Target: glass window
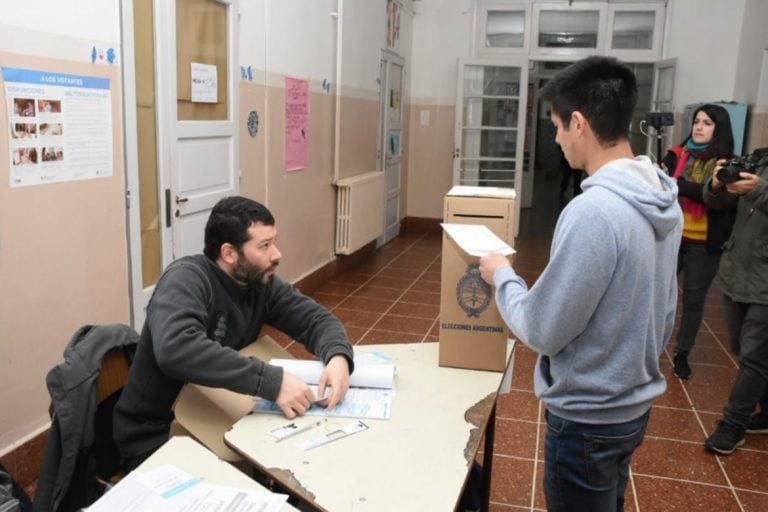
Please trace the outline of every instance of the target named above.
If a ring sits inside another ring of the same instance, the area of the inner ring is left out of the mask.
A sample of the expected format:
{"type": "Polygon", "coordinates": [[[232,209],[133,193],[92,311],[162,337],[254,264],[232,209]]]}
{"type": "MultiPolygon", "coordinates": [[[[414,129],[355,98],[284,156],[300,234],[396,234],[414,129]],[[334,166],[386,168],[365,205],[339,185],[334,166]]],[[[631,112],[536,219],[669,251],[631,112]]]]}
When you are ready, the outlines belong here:
{"type": "Polygon", "coordinates": [[[652,49],[655,23],[655,11],[615,11],[612,32],[612,43],[611,48],[616,49],[652,49]]]}
{"type": "Polygon", "coordinates": [[[523,48],[525,35],[525,11],[496,10],[487,12],[485,47],[494,48],[523,48]]]}
{"type": "Polygon", "coordinates": [[[575,11],[571,10],[541,10],[539,17],[539,31],[538,46],[544,48],[596,48],[599,28],[600,12],[596,10],[575,11]]]}

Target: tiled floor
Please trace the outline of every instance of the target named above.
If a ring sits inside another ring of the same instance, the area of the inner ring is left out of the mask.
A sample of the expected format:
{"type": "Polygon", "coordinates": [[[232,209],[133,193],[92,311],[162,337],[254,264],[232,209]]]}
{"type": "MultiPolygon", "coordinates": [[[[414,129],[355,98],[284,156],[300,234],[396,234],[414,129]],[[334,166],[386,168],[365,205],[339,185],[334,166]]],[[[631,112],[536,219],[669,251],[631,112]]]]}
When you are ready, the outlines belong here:
{"type": "MultiPolygon", "coordinates": [[[[671,371],[671,347],[661,359],[668,382],[668,391],[654,404],[645,442],[635,454],[627,497],[627,510],[639,512],[689,510],[724,511],[768,511],[768,436],[749,436],[745,445],[729,457],[716,457],[704,451],[702,442],[712,430],[726,401],[737,364],[729,352],[719,293],[713,289],[706,310],[704,322],[691,358],[694,375],[688,382],[677,379],[671,371]]],[[[437,341],[440,281],[440,233],[403,234],[385,246],[363,265],[333,279],[314,293],[315,299],[327,306],[343,321],[353,342],[357,344],[437,341]]],[[[517,344],[512,392],[499,398],[492,480],[491,510],[498,512],[516,510],[545,510],[546,506],[541,486],[543,470],[543,437],[542,408],[532,391],[532,377],[535,355],[531,350],[517,344]]],[[[553,226],[561,206],[556,189],[560,179],[537,183],[536,207],[523,212],[514,265],[531,285],[546,264],[553,226]]],[[[307,355],[301,346],[292,343],[288,348],[297,356],[307,355]]]]}

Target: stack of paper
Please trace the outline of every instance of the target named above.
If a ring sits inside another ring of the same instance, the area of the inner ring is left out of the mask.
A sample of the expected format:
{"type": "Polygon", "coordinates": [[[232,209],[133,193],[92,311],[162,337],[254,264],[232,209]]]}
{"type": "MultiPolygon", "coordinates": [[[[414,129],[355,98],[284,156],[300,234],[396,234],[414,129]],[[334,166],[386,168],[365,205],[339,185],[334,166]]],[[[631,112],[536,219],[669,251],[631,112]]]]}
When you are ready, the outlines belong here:
{"type": "MultiPolygon", "coordinates": [[[[383,419],[389,419],[394,388],[395,366],[390,363],[372,364],[356,359],[354,372],[350,379],[350,386],[342,402],[332,410],[327,409],[319,405],[314,405],[307,411],[306,415],[383,419]]],[[[323,362],[315,361],[288,359],[273,359],[269,363],[283,367],[285,371],[295,375],[308,384],[317,396],[319,380],[324,368],[323,362]]],[[[282,414],[280,408],[273,402],[262,399],[257,399],[253,408],[253,412],[282,414]]],[[[330,389],[326,388],[326,396],[330,396],[330,389]]]]}

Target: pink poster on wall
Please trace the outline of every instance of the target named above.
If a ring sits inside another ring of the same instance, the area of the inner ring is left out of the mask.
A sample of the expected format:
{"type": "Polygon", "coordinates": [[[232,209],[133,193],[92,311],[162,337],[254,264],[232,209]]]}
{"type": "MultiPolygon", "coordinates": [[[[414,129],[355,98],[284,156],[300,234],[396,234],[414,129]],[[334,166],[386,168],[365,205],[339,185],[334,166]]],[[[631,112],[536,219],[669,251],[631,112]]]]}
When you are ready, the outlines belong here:
{"type": "Polygon", "coordinates": [[[286,170],[293,171],[308,168],[309,146],[309,84],[307,80],[301,80],[285,77],[285,148],[286,170]]]}

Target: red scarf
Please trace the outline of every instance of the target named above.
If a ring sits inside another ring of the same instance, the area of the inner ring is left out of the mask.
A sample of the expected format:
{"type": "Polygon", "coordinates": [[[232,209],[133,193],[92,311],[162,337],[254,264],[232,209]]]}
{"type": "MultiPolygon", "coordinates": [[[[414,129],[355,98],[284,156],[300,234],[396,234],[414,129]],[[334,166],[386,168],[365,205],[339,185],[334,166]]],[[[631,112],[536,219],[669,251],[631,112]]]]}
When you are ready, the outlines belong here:
{"type": "MultiPolygon", "coordinates": [[[[691,158],[691,152],[681,146],[674,146],[671,150],[677,157],[677,163],[673,175],[674,179],[678,179],[682,176],[686,169],[689,158],[691,158]]],[[[694,220],[698,220],[705,214],[707,209],[705,205],[685,197],[680,197],[680,201],[683,211],[689,214],[694,220]]]]}

